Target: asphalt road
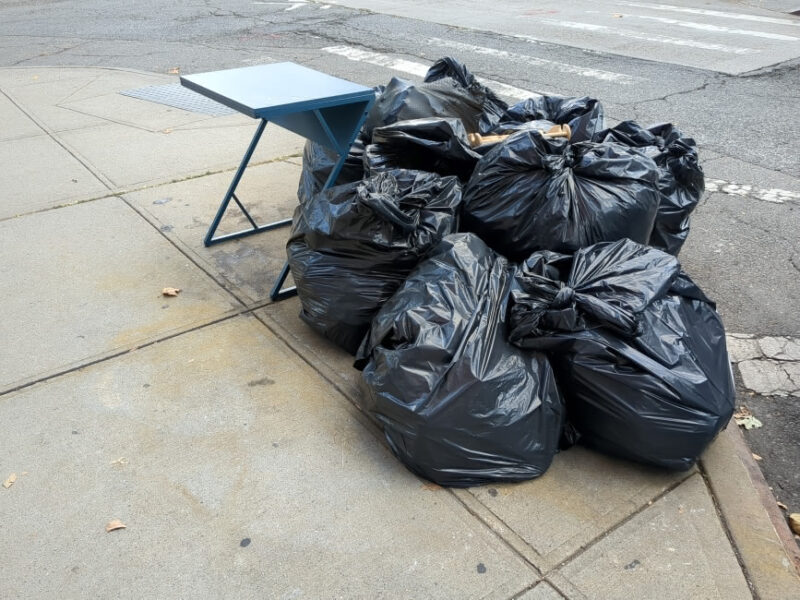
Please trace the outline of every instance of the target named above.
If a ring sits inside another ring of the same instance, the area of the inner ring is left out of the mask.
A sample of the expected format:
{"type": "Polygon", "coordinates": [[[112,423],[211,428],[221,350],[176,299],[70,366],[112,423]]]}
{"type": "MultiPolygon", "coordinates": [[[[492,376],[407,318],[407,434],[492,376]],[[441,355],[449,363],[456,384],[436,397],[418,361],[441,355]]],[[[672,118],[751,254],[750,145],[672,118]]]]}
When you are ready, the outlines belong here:
{"type": "MultiPolygon", "coordinates": [[[[787,13],[800,7],[800,0],[761,2],[674,0],[672,4],[620,1],[532,3],[498,0],[490,4],[449,0],[434,3],[345,0],[335,3],[243,1],[214,2],[24,1],[6,1],[0,4],[0,66],[64,65],[121,67],[164,73],[177,69],[183,74],[276,61],[289,60],[368,85],[385,83],[395,75],[416,80],[438,56],[454,55],[501,93],[518,100],[530,91],[593,96],[603,101],[609,121],[634,118],[644,123],[671,121],[696,138],[711,190],[694,215],[693,232],[681,255],[683,266],[715,300],[730,332],[762,336],[800,336],[800,126],[796,117],[800,90],[800,19],[787,13]]],[[[747,435],[777,498],[800,513],[800,458],[798,397],[775,395],[772,387],[739,379],[741,398],[765,424],[747,435]]]]}

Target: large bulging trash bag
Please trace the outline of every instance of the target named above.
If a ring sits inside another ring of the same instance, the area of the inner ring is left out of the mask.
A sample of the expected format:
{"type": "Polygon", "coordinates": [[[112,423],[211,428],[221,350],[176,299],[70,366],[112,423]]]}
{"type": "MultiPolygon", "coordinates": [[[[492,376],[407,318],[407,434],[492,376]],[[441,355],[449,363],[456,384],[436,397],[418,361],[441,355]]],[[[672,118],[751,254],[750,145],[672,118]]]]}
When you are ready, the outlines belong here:
{"type": "Polygon", "coordinates": [[[637,149],[654,160],[659,169],[658,187],[661,195],[659,206],[649,244],[674,255],[678,254],[689,233],[690,227],[690,215],[697,205],[704,191],[704,172],[699,164],[696,143],[671,124],[657,124],[645,129],[632,121],[626,121],[596,135],[596,140],[617,142],[637,149]]]}
{"type": "Polygon", "coordinates": [[[468,132],[488,133],[496,124],[508,105],[488,88],[479,83],[466,67],[452,58],[446,57],[439,60],[429,69],[422,84],[417,84],[397,78],[391,80],[368,114],[365,125],[366,131],[370,136],[374,128],[392,124],[396,122],[427,117],[448,117],[459,118],[468,132]]]}
{"type": "Polygon", "coordinates": [[[411,171],[396,170],[378,174],[360,182],[334,187],[317,194],[295,210],[292,231],[287,246],[288,260],[302,306],[301,318],[317,331],[354,355],[374,314],[397,289],[423,256],[446,235],[456,231],[461,192],[457,178],[411,171]]]}
{"type": "Polygon", "coordinates": [[[725,331],[714,305],[682,271],[676,258],[662,251],[625,240],[580,249],[573,256],[543,251],[533,254],[521,266],[511,300],[510,341],[523,348],[546,351],[551,360],[567,404],[568,419],[586,445],[607,453],[644,463],[677,470],[687,470],[729,420],[734,410],[735,390],[725,342],[725,331]]]}
{"type": "Polygon", "coordinates": [[[572,142],[591,141],[605,127],[603,106],[598,100],[588,97],[573,98],[569,97],[543,95],[522,101],[508,108],[503,114],[491,134],[510,133],[528,128],[546,130],[555,125],[569,125],[572,131],[572,142]]]}
{"type": "Polygon", "coordinates": [[[368,173],[396,168],[413,169],[437,173],[441,175],[456,175],[463,181],[468,180],[481,156],[471,148],[463,125],[459,119],[431,117],[400,122],[374,129],[372,136],[372,144],[366,147],[364,161],[368,173]]]}
{"type": "Polygon", "coordinates": [[[543,353],[523,351],[509,344],[506,331],[508,298],[514,268],[471,233],[447,236],[425,261],[416,268],[395,295],[378,312],[359,352],[356,365],[362,369],[366,389],[364,408],[380,422],[391,450],[414,473],[444,486],[468,486],[494,481],[518,481],[543,475],[557,450],[564,419],[564,408],[549,364],[543,353]]]}
{"type": "MultiPolygon", "coordinates": [[[[304,147],[301,172],[298,190],[298,200],[302,204],[322,190],[339,159],[339,155],[333,149],[307,139],[304,147]]],[[[363,133],[358,135],[349,151],[346,159],[334,184],[339,185],[360,181],[364,176],[364,164],[365,139],[363,133]]]]}
{"type": "Polygon", "coordinates": [[[587,142],[573,143],[562,138],[549,139],[532,130],[522,130],[490,150],[478,163],[464,191],[463,229],[476,233],[493,248],[512,260],[522,260],[536,250],[571,251],[599,242],[629,238],[645,244],[649,239],[659,202],[657,186],[658,170],[652,159],[620,144],[587,142]]]}

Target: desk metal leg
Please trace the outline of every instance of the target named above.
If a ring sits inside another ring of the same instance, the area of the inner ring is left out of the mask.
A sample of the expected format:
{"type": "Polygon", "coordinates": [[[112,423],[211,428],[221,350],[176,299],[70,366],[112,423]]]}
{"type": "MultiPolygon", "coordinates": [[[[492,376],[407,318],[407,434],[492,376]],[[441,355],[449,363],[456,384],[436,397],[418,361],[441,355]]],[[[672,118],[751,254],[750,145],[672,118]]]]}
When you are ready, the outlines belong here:
{"type": "MultiPolygon", "coordinates": [[[[279,301],[297,295],[297,290],[295,286],[282,290],[281,289],[290,271],[288,259],[284,265],[270,292],[270,299],[273,301],[279,301]]],[[[341,153],[337,163],[332,170],[331,174],[322,188],[323,191],[332,187],[347,158],[347,152],[341,153]]]]}
{"type": "Polygon", "coordinates": [[[247,166],[258,144],[267,124],[266,120],[262,119],[259,124],[254,136],[240,164],[206,235],[204,239],[205,247],[217,243],[283,227],[291,224],[292,219],[285,219],[259,226],[254,220],[235,194],[236,189],[247,166]],[[250,228],[229,234],[221,235],[215,238],[214,235],[229,205],[232,198],[251,224],[250,228]]]}

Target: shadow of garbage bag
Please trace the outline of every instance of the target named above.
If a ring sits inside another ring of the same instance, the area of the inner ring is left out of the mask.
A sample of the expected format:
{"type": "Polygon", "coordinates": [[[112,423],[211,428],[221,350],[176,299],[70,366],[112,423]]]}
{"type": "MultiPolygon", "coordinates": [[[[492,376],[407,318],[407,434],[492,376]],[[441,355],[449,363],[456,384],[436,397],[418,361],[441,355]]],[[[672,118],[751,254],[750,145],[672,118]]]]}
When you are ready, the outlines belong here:
{"type": "Polygon", "coordinates": [[[511,297],[510,320],[510,340],[521,348],[545,351],[552,363],[567,405],[569,422],[586,445],[606,453],[644,463],[677,470],[688,469],[729,420],[734,410],[735,392],[722,323],[714,305],[684,273],[673,255],[625,239],[579,250],[573,256],[544,251],[533,254],[521,265],[511,297]]]}
{"type": "Polygon", "coordinates": [[[565,410],[550,365],[542,353],[519,350],[507,341],[507,308],[515,268],[473,234],[457,234],[446,237],[378,313],[357,357],[356,366],[362,369],[366,390],[362,407],[380,422],[391,450],[412,472],[441,485],[460,487],[500,481],[517,481],[538,477],[546,471],[558,449],[565,410]]]}

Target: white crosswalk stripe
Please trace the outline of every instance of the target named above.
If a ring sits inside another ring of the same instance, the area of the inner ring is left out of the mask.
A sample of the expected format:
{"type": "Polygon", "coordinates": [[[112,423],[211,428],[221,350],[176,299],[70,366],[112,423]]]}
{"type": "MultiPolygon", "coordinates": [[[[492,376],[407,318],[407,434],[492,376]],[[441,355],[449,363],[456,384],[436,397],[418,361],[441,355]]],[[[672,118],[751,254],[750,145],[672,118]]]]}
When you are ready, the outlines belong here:
{"type": "MultiPolygon", "coordinates": [[[[321,48],[323,52],[342,56],[350,60],[363,62],[414,75],[424,77],[431,65],[393,57],[383,54],[364,50],[348,46],[332,46],[321,48]]],[[[526,90],[488,79],[478,78],[483,84],[489,86],[498,94],[518,100],[522,100],[541,95],[541,94],[526,90]]]]}
{"type": "Polygon", "coordinates": [[[618,1],[616,4],[629,7],[641,8],[658,11],[666,11],[697,15],[708,16],[718,18],[736,20],[744,20],[754,22],[800,27],[800,21],[791,19],[771,17],[726,11],[718,11],[714,10],[693,8],[662,4],[655,4],[627,1],[618,1]]]}
{"type": "MultiPolygon", "coordinates": [[[[677,4],[631,0],[540,0],[532,5],[512,0],[495,0],[488,9],[465,0],[439,0],[422,8],[422,3],[387,0],[337,0],[342,5],[413,19],[419,18],[442,25],[496,33],[538,43],[558,44],[579,47],[585,50],[677,64],[732,74],[746,73],[800,58],[800,20],[770,12],[752,2],[749,6],[724,0],[697,0],[694,7],[682,0],[677,4]],[[426,12],[421,18],[420,9],[426,12]]],[[[544,54],[528,63],[540,69],[550,69],[546,60],[551,54],[544,54]]],[[[614,81],[613,76],[593,72],[584,76],[614,81]]],[[[576,66],[566,66],[566,72],[573,73],[576,66]]],[[[507,50],[492,41],[488,45],[507,50]]],[[[436,37],[445,38],[450,36],[439,33],[436,37]]],[[[510,60],[519,60],[512,56],[504,56],[510,60]]]]}
{"type": "Polygon", "coordinates": [[[561,73],[568,73],[590,78],[618,83],[625,85],[631,85],[641,78],[619,73],[560,62],[497,49],[433,37],[427,41],[431,44],[443,48],[492,56],[532,66],[541,67],[561,73]]]}
{"type": "Polygon", "coordinates": [[[591,23],[551,19],[540,19],[541,23],[555,27],[581,30],[613,36],[663,44],[695,48],[733,54],[743,54],[756,53],[756,49],[728,45],[691,39],[637,31],[630,29],[591,23]]]}

